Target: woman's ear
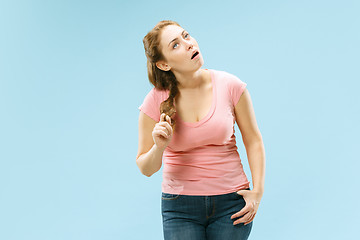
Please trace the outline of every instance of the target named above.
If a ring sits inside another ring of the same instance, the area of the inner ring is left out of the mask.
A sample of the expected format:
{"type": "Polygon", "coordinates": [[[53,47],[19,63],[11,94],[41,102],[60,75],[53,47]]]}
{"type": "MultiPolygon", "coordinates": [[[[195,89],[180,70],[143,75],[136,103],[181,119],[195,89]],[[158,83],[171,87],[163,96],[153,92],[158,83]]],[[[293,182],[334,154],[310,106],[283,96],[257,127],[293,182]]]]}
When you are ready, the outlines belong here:
{"type": "Polygon", "coordinates": [[[156,66],[161,70],[165,71],[169,71],[171,68],[170,66],[163,61],[158,61],[157,63],[156,61],[156,66]]]}

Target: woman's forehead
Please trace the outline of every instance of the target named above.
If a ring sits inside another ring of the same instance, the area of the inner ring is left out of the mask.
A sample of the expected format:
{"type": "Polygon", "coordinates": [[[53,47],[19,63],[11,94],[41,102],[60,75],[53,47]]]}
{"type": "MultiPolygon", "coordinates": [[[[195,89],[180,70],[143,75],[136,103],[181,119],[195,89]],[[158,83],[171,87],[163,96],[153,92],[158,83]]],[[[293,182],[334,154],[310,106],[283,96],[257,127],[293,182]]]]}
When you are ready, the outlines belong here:
{"type": "Polygon", "coordinates": [[[184,30],[184,29],[176,25],[167,25],[163,30],[161,36],[163,44],[166,46],[174,39],[179,37],[184,30]]]}

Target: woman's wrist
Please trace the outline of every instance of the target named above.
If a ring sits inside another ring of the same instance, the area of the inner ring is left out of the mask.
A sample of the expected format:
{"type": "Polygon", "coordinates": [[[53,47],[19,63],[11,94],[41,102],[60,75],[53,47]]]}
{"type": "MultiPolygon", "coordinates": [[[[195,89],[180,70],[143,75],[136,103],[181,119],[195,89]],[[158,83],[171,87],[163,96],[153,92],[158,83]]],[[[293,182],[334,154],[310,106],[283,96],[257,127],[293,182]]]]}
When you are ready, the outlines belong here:
{"type": "Polygon", "coordinates": [[[160,148],[162,147],[160,147],[155,144],[154,143],[153,149],[154,147],[154,151],[159,153],[163,153],[166,148],[167,147],[160,148]]]}
{"type": "Polygon", "coordinates": [[[257,193],[262,194],[264,193],[264,189],[262,188],[253,188],[252,191],[257,193]]]}

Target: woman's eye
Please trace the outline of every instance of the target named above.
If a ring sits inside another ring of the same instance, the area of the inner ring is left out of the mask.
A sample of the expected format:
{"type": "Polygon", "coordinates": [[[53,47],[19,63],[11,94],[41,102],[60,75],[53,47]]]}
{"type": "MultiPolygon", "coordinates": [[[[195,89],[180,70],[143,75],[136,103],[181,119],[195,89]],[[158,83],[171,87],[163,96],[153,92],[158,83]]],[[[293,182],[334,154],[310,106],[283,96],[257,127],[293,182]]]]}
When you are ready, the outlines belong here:
{"type": "Polygon", "coordinates": [[[179,43],[175,43],[173,46],[173,48],[177,48],[176,47],[178,44],[179,43]]]}
{"type": "Polygon", "coordinates": [[[185,34],[185,38],[188,38],[189,36],[189,34],[185,34]]]}

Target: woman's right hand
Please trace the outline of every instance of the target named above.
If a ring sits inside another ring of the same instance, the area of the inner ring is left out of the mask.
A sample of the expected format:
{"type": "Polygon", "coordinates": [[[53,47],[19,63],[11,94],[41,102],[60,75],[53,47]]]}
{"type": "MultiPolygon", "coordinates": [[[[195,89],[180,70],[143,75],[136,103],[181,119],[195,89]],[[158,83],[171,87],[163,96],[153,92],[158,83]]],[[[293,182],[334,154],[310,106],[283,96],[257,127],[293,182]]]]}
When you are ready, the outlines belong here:
{"type": "Polygon", "coordinates": [[[167,147],[171,140],[173,134],[173,130],[170,124],[171,122],[171,118],[167,115],[164,112],[160,117],[160,122],[156,123],[154,128],[152,132],[153,139],[157,147],[163,150],[167,147]]]}

